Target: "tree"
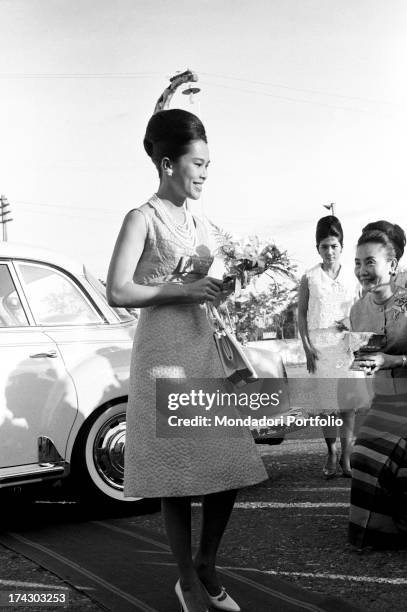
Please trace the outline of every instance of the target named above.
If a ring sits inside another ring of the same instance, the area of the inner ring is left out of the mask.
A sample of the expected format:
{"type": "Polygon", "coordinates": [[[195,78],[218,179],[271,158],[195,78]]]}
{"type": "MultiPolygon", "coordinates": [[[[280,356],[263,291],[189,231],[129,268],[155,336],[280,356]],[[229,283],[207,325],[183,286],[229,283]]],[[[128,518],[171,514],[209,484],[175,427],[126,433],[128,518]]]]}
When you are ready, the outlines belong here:
{"type": "MultiPolygon", "coordinates": [[[[293,311],[295,311],[298,291],[298,280],[295,276],[296,267],[290,260],[286,252],[282,252],[272,243],[263,243],[258,236],[252,236],[241,241],[233,240],[227,235],[233,254],[227,264],[233,268],[230,261],[238,261],[242,252],[251,256],[265,252],[269,254],[269,265],[262,274],[256,276],[256,268],[245,273],[248,283],[242,290],[238,290],[227,299],[223,309],[226,319],[229,315],[236,335],[241,342],[244,342],[262,339],[264,329],[274,330],[277,337],[284,338],[286,324],[289,317],[293,318],[293,311]]],[[[295,328],[295,321],[291,321],[291,326],[295,328]]]]}
{"type": "Polygon", "coordinates": [[[272,283],[267,289],[257,292],[250,288],[244,292],[240,298],[235,299],[233,294],[229,297],[226,304],[237,338],[243,343],[248,341],[259,340],[263,337],[264,328],[275,330],[278,337],[284,337],[284,324],[286,320],[287,307],[293,302],[293,289],[285,286],[272,283]]]}

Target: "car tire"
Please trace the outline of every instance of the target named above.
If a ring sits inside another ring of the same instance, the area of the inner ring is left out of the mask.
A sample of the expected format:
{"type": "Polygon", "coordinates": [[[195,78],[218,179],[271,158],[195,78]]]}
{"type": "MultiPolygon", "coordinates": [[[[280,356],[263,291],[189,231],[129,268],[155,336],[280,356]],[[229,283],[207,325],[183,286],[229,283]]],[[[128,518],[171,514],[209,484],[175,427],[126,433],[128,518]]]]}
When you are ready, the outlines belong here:
{"type": "Polygon", "coordinates": [[[81,500],[88,502],[96,502],[110,508],[121,511],[139,513],[159,510],[160,499],[148,500],[140,498],[124,498],[123,491],[126,404],[123,400],[118,403],[104,406],[90,416],[82,427],[76,440],[72,455],[70,480],[72,486],[78,493],[81,500]]]}

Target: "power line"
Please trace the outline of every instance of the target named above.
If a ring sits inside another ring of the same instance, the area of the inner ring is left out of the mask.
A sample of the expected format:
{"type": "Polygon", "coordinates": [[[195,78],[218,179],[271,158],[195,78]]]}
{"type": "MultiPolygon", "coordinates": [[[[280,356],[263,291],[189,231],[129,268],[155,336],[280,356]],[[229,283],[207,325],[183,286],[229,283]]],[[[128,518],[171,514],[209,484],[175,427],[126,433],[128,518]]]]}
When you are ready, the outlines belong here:
{"type": "Polygon", "coordinates": [[[361,108],[346,106],[342,106],[321,102],[314,100],[308,100],[297,98],[291,98],[287,96],[278,95],[268,92],[246,89],[230,85],[227,85],[200,80],[207,85],[251,94],[261,95],[283,101],[304,104],[315,105],[333,109],[351,111],[361,113],[371,113],[376,114],[380,110],[361,108]]]}
{"type": "Polygon", "coordinates": [[[390,105],[395,105],[400,107],[403,105],[395,104],[394,102],[382,100],[377,100],[369,98],[365,98],[356,96],[350,96],[342,94],[311,89],[299,88],[268,82],[236,77],[229,75],[221,75],[212,73],[200,72],[200,74],[217,78],[226,79],[259,85],[284,89],[291,91],[295,91],[326,96],[353,100],[357,100],[365,102],[390,105]]]}
{"type": "Polygon", "coordinates": [[[112,223],[112,218],[107,219],[103,216],[96,216],[92,217],[84,215],[80,215],[70,214],[68,212],[55,210],[48,211],[44,210],[35,210],[29,207],[25,206],[19,206],[19,210],[26,210],[30,214],[35,216],[39,214],[42,215],[54,215],[57,217],[61,216],[69,218],[75,220],[83,220],[105,222],[112,223]]]}
{"type": "MultiPolygon", "coordinates": [[[[116,79],[127,78],[131,79],[144,78],[149,78],[157,76],[162,76],[162,73],[155,71],[149,72],[116,72],[62,73],[48,73],[0,72],[0,78],[66,78],[111,78],[116,79]]],[[[380,100],[358,96],[351,96],[339,93],[304,88],[294,87],[282,84],[239,77],[228,75],[205,72],[200,72],[201,75],[225,80],[229,80],[281,89],[325,96],[379,104],[402,106],[390,101],[380,100]]]]}
{"type": "Polygon", "coordinates": [[[52,209],[67,208],[71,210],[86,211],[97,213],[101,213],[114,215],[118,214],[110,209],[79,206],[69,205],[59,204],[61,203],[53,204],[43,203],[27,201],[21,201],[19,200],[15,203],[22,205],[41,207],[52,208],[52,209]]]}
{"type": "Polygon", "coordinates": [[[133,79],[138,78],[148,78],[163,74],[156,72],[124,73],[105,72],[107,73],[24,73],[0,72],[0,78],[51,78],[49,79],[70,78],[129,78],[133,79]]]}
{"type": "MultiPolygon", "coordinates": [[[[95,79],[127,79],[150,78],[158,76],[162,77],[162,73],[157,72],[122,72],[78,73],[20,73],[4,72],[0,73],[0,78],[31,79],[41,78],[50,79],[84,79],[88,78],[95,79]]],[[[380,100],[358,96],[353,96],[337,93],[311,89],[294,87],[272,82],[261,81],[228,75],[204,72],[199,73],[205,76],[236,81],[246,83],[274,88],[283,89],[290,91],[330,97],[341,98],[345,100],[352,100],[370,103],[395,106],[401,109],[404,106],[391,101],[380,100]]],[[[308,101],[282,97],[283,100],[306,102],[308,101]]],[[[263,93],[242,89],[238,90],[250,93],[263,93]]],[[[350,110],[356,110],[346,106],[350,110]]]]}

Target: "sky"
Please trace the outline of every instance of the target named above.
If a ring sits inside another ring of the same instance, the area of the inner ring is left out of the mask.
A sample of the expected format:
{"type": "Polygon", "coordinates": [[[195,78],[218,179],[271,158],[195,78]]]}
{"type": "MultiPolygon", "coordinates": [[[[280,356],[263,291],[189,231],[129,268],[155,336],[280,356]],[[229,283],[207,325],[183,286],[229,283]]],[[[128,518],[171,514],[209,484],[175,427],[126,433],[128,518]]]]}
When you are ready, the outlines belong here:
{"type": "Polygon", "coordinates": [[[192,105],[179,89],[170,106],[185,108],[201,116],[207,131],[211,160],[209,175],[201,201],[192,205],[196,214],[205,214],[223,228],[240,236],[255,234],[275,241],[298,265],[300,272],[317,262],[314,233],[317,220],[329,212],[322,207],[333,202],[345,232],[344,264],[352,265],[356,240],[365,223],[383,218],[407,228],[406,116],[407,88],[407,1],[399,0],[138,0],[0,0],[0,190],[11,204],[13,222],[8,224],[9,240],[39,245],[68,254],[87,263],[100,278],[105,278],[112,249],[125,212],[144,203],[158,187],[156,172],[142,145],[145,128],[157,100],[173,73],[189,68],[197,72],[201,91],[192,105]]]}

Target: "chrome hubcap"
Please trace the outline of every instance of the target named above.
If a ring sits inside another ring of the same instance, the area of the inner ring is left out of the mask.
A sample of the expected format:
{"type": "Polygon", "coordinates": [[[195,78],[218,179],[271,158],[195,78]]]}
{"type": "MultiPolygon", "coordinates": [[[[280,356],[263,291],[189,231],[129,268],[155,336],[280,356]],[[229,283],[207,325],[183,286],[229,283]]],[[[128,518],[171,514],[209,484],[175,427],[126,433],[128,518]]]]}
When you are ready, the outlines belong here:
{"type": "Polygon", "coordinates": [[[110,418],[104,423],[97,433],[93,446],[93,453],[94,463],[98,473],[103,480],[110,486],[118,490],[123,490],[124,464],[125,432],[126,428],[125,414],[123,413],[110,418]]]}

